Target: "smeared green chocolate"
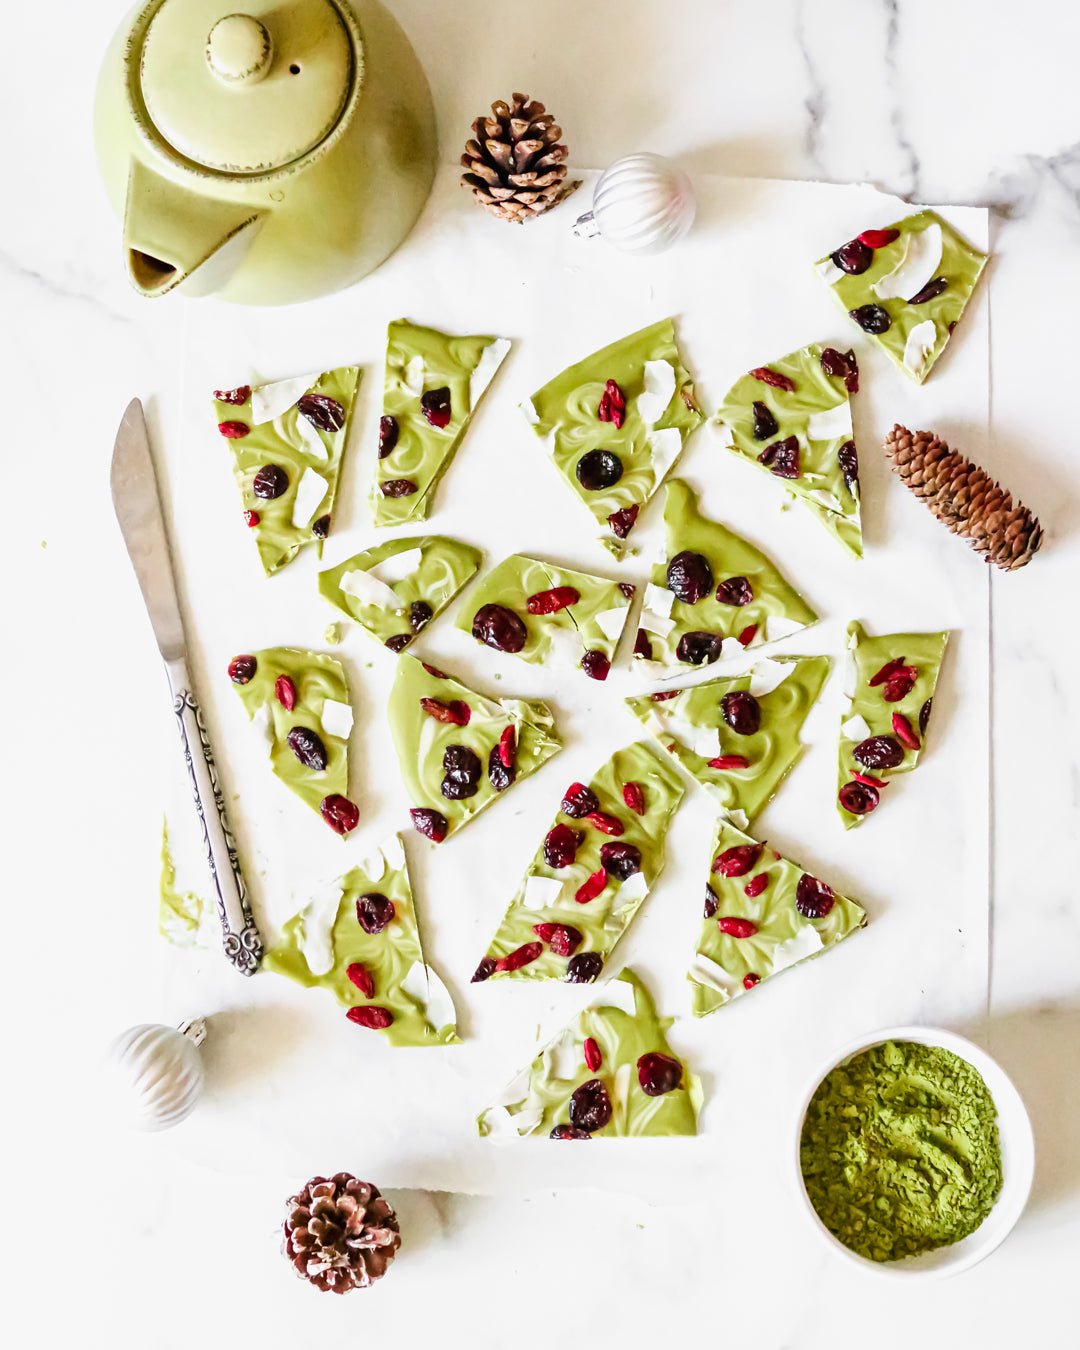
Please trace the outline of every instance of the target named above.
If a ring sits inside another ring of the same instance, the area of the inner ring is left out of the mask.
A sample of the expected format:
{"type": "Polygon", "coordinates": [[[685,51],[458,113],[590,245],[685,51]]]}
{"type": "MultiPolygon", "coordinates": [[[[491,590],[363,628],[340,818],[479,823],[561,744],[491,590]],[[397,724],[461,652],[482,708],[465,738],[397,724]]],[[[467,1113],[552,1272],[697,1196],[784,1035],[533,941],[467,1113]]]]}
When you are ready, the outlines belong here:
{"type": "Polygon", "coordinates": [[[167,820],[163,816],[160,867],[158,924],[160,934],[175,946],[186,947],[198,945],[198,935],[207,910],[207,903],[201,895],[191,891],[179,891],[176,886],[176,868],[170,847],[167,820]]]}
{"type": "MultiPolygon", "coordinates": [[[[859,904],[833,892],[831,909],[820,918],[804,917],[796,907],[798,887],[805,870],[721,819],[714,830],[707,885],[715,898],[715,914],[705,915],[688,976],[694,1016],[704,1016],[752,989],[769,977],[840,942],[866,924],[866,916],[859,904]],[[712,862],[732,848],[758,849],[756,865],[738,876],[726,876],[711,869],[712,862]],[[719,922],[722,918],[749,920],[758,931],[740,938],[722,930],[719,922]],[[760,887],[763,876],[767,880],[759,895],[746,894],[760,887]]],[[[710,909],[714,901],[705,890],[710,909]]]]}
{"type": "Polygon", "coordinates": [[[263,968],[285,976],[304,986],[326,989],[344,1007],[369,1006],[388,1010],[394,1019],[388,1027],[376,1029],[393,1046],[418,1046],[460,1044],[449,994],[435,972],[425,964],[412,892],[400,836],[393,835],[374,856],[329,885],[301,911],[285,923],[279,941],[264,957],[263,968]],[[357,900],[373,892],[393,903],[394,916],[381,932],[368,933],[358,920],[357,900]],[[347,973],[357,963],[372,980],[373,994],[368,998],[347,973]]]}
{"type": "MultiPolygon", "coordinates": [[[[571,955],[594,951],[606,960],[657,880],[664,866],[664,843],[669,825],[684,794],[680,776],[644,741],[617,751],[587,785],[597,798],[600,811],[618,820],[625,828],[617,837],[603,832],[587,818],[573,819],[560,811],[553,822],[583,833],[572,865],[556,870],[545,862],[542,842],[488,949],[487,956],[496,960],[538,939],[533,925],[551,923],[576,927],[583,939],[571,955]],[[574,895],[590,876],[602,871],[601,846],[615,842],[634,845],[641,852],[641,869],[624,881],[608,874],[602,892],[585,903],[578,903],[574,895]],[[640,787],[645,814],[639,815],[627,805],[622,791],[628,783],[640,787]],[[562,886],[557,895],[545,893],[556,888],[535,884],[534,878],[551,879],[562,886]]],[[[556,954],[545,941],[541,956],[518,969],[494,972],[490,979],[566,979],[569,956],[556,954]]]]}
{"type": "Polygon", "coordinates": [[[782,657],[761,663],[752,671],[739,677],[712,679],[691,688],[629,698],[626,703],[655,739],[729,811],[746,817],[735,817],[744,825],[760,813],[801,755],[800,730],[827,677],[830,663],[828,656],[801,658],[782,657]],[[761,713],[760,729],[752,735],[739,735],[727,724],[721,710],[721,699],[729,692],[758,690],[782,673],[782,666],[789,671],[775,688],[755,694],[761,713]],[[708,762],[721,756],[739,755],[748,760],[746,768],[711,768],[708,762]]]}
{"type": "Polygon", "coordinates": [[[657,1017],[653,1000],[639,977],[628,968],[600,989],[595,999],[509,1084],[499,1101],[479,1115],[478,1128],[481,1136],[516,1135],[547,1139],[555,1127],[570,1122],[570,1098],[579,1087],[598,1079],[605,1087],[612,1105],[611,1121],[591,1134],[590,1138],[695,1135],[702,1098],[701,1082],[683,1066],[681,1080],[675,1089],[653,1097],[643,1092],[638,1075],[638,1062],[644,1055],[659,1054],[674,1059],[665,1034],[673,1019],[657,1017]],[[596,1070],[586,1064],[584,1042],[593,1039],[602,1059],[596,1070]]]}

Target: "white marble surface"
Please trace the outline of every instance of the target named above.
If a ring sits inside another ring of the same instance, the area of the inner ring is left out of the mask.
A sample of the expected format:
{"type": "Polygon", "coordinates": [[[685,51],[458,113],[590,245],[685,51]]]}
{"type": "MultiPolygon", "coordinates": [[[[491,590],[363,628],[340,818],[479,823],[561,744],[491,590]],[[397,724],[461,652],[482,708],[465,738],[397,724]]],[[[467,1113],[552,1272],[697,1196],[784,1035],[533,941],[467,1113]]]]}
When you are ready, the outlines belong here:
{"type": "MultiPolygon", "coordinates": [[[[1080,497],[1069,411],[1080,358],[1080,127],[1072,71],[1080,24],[1074,7],[1040,0],[1022,7],[906,0],[786,4],[622,3],[519,5],[393,0],[431,75],[445,145],[452,151],[489,99],[523,86],[557,110],[578,163],[599,166],[635,148],[676,154],[691,171],[870,181],[918,199],[992,204],[992,459],[995,471],[1042,515],[1051,539],[1024,573],[989,579],[992,652],[987,736],[992,757],[988,980],[982,1015],[943,1014],[997,1053],[1026,1096],[1036,1127],[1039,1163],[1033,1202],[1013,1237],[991,1261],[958,1280],[895,1297],[892,1289],[827,1261],[754,1171],[781,1126],[764,1111],[759,1150],[750,1089],[737,1139],[716,1138],[716,1177],[699,1197],[549,1191],[500,1199],[395,1191],[412,1247],[381,1289],[330,1304],[284,1276],[272,1234],[294,1172],[229,1180],[164,1138],[118,1138],[100,1129],[88,1110],[95,1045],[120,1024],[173,1014],[157,956],[139,968],[117,958],[109,927],[139,914],[154,862],[153,840],[131,827],[140,787],[111,782],[118,739],[156,775],[166,739],[124,723],[135,681],[154,678],[145,635],[112,585],[125,563],[108,506],[105,467],[118,412],[134,389],[165,406],[175,397],[176,309],[145,306],[127,291],[116,267],[116,230],[93,172],[88,113],[96,56],[121,13],[120,5],[61,3],[45,35],[37,8],[8,16],[10,60],[0,95],[16,202],[0,217],[0,281],[10,543],[0,689],[7,712],[4,853],[9,958],[4,997],[13,1092],[5,1115],[7,1193],[18,1200],[45,1177],[60,1193],[35,1209],[32,1244],[20,1219],[8,1225],[21,1291],[13,1311],[38,1343],[157,1347],[230,1344],[246,1333],[283,1346],[306,1334],[497,1347],[551,1343],[643,1345],[685,1331],[802,1350],[828,1345],[1011,1344],[1022,1337],[1064,1347],[1075,1338],[1071,1288],[1080,1246],[1080,1105],[1076,1091],[1080,1019],[1077,803],[1076,594],[1080,497]],[[64,1226],[58,1257],[47,1247],[49,1222],[64,1226]]],[[[293,1026],[285,1016],[272,1029],[287,1049],[293,1026]]],[[[319,1110],[315,1087],[295,1118],[319,1110]]]]}

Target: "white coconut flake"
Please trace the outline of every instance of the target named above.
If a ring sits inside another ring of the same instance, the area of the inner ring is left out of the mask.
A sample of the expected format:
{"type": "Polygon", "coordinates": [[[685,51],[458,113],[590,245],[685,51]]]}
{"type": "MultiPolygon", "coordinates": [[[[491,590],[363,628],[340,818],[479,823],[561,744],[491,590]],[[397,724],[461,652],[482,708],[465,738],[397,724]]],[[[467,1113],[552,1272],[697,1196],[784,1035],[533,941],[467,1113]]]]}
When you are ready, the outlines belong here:
{"type": "Polygon", "coordinates": [[[662,637],[668,636],[675,626],[675,621],[656,614],[645,608],[640,616],[639,625],[648,632],[654,633],[662,637]]]}
{"type": "Polygon", "coordinates": [[[525,1100],[528,1095],[531,1081],[531,1066],[526,1066],[507,1083],[500,1094],[497,1101],[498,1106],[505,1107],[517,1105],[525,1100]]]}
{"type": "Polygon", "coordinates": [[[298,485],[292,513],[292,525],[297,528],[303,528],[309,525],[315,516],[329,488],[328,480],[309,466],[305,469],[298,485]]]}
{"type": "Polygon", "coordinates": [[[251,399],[251,412],[252,424],[257,426],[274,420],[290,409],[320,379],[320,373],[315,373],[262,385],[252,390],[251,399]]]}
{"type": "Polygon", "coordinates": [[[676,372],[670,361],[664,360],[646,361],[644,368],[644,390],[637,398],[637,409],[644,423],[651,427],[662,418],[674,395],[676,387],[676,372]]]}
{"type": "Polygon", "coordinates": [[[856,714],[849,718],[841,724],[841,732],[846,738],[856,741],[861,741],[869,738],[872,734],[870,726],[861,715],[856,714]]]}
{"type": "Polygon", "coordinates": [[[669,589],[656,586],[651,582],[646,585],[644,597],[644,607],[654,614],[664,617],[670,617],[674,596],[669,589]]]}
{"type": "Polygon", "coordinates": [[[910,332],[906,340],[903,356],[903,366],[916,376],[921,376],[925,369],[927,360],[937,341],[937,329],[934,320],[928,319],[916,325],[910,332]]]}
{"type": "Polygon", "coordinates": [[[481,1118],[488,1135],[494,1142],[499,1143],[505,1142],[518,1133],[516,1124],[504,1106],[494,1106],[487,1109],[482,1113],[481,1118]]]}
{"type": "Polygon", "coordinates": [[[470,408],[475,409],[497,370],[509,351],[511,344],[507,338],[497,338],[484,349],[479,360],[470,377],[470,408]]]}
{"type": "Polygon", "coordinates": [[[770,642],[779,640],[805,628],[805,623],[793,620],[785,616],[767,616],[765,625],[767,640],[770,642]]]}
{"type": "Polygon", "coordinates": [[[589,1005],[595,1008],[615,1007],[631,1016],[636,1015],[636,1004],[634,986],[628,981],[615,977],[606,983],[589,1005]]]}
{"type": "Polygon", "coordinates": [[[321,714],[321,720],[323,728],[328,734],[345,740],[349,738],[353,727],[354,719],[353,711],[350,704],[332,699],[325,699],[321,714]]]}
{"type": "Polygon", "coordinates": [[[747,814],[744,810],[738,809],[732,809],[727,812],[727,817],[731,823],[738,829],[745,832],[749,824],[749,819],[747,814]]]}
{"type": "Polygon", "coordinates": [[[741,660],[746,649],[738,638],[730,637],[723,640],[721,644],[720,660],[724,662],[741,660]]]}
{"type": "Polygon", "coordinates": [[[625,906],[642,900],[649,894],[649,886],[643,872],[639,870],[631,875],[618,889],[618,901],[625,906]]]}
{"type": "Polygon", "coordinates": [[[825,946],[820,934],[812,925],[808,924],[795,935],[777,946],[771,955],[773,975],[819,952],[825,946]]]}
{"type": "Polygon", "coordinates": [[[539,1125],[544,1115],[544,1105],[542,1101],[535,1100],[511,1118],[519,1136],[525,1136],[532,1133],[539,1125]]]}
{"type": "Polygon", "coordinates": [[[622,606],[617,608],[609,609],[598,613],[594,616],[594,620],[606,638],[610,640],[617,640],[622,631],[629,613],[629,606],[622,606]]]}
{"type": "Polygon", "coordinates": [[[332,939],[332,931],[337,915],[343,893],[342,882],[338,879],[321,887],[301,912],[302,930],[300,949],[312,974],[318,976],[325,975],[332,969],[335,956],[332,939]]]}
{"type": "Polygon", "coordinates": [[[327,447],[318,430],[307,417],[302,414],[298,414],[296,420],[297,433],[303,445],[304,450],[309,456],[325,462],[328,457],[327,447]]]}
{"type": "Polygon", "coordinates": [[[556,907],[564,885],[562,880],[535,875],[526,879],[520,900],[522,906],[531,910],[537,910],[556,907]]]}
{"type": "Polygon", "coordinates": [[[691,980],[715,989],[731,997],[741,991],[741,982],[737,980],[712,959],[700,953],[696,953],[690,963],[688,975],[691,980]]]}
{"type": "Polygon", "coordinates": [[[525,399],[518,405],[525,419],[531,426],[535,426],[539,425],[540,419],[535,407],[531,399],[525,399]]]}
{"type": "Polygon", "coordinates": [[[432,1027],[437,1031],[446,1026],[456,1024],[456,1014],[453,1003],[444,983],[432,969],[421,961],[415,961],[401,981],[400,987],[403,992],[421,1004],[432,1027]]]}
{"type": "Polygon", "coordinates": [[[567,627],[557,622],[546,628],[549,646],[547,659],[554,665],[565,668],[575,669],[580,665],[584,652],[584,647],[580,632],[576,627],[567,627]]]}
{"type": "Polygon", "coordinates": [[[839,500],[834,494],[826,490],[816,489],[809,492],[808,496],[830,511],[843,514],[843,509],[839,500]]]}
{"type": "Polygon", "coordinates": [[[423,394],[424,386],[425,363],[422,356],[416,353],[402,369],[399,377],[402,385],[406,392],[418,397],[423,394]]]}
{"type": "Polygon", "coordinates": [[[749,692],[756,697],[761,697],[773,691],[794,672],[796,663],[776,661],[766,658],[755,665],[750,673],[749,692]]]}
{"type": "Polygon", "coordinates": [[[551,1078],[566,1080],[576,1079],[581,1061],[581,1051],[574,1034],[567,1029],[545,1047],[541,1057],[545,1073],[551,1078]]]}
{"type": "Polygon", "coordinates": [[[402,581],[413,574],[419,566],[422,558],[422,549],[412,548],[394,554],[371,566],[367,573],[389,586],[402,581]]]}
{"type": "Polygon", "coordinates": [[[653,484],[659,484],[679,455],[682,448],[682,432],[677,428],[666,428],[661,430],[649,432],[647,443],[652,457],[655,476],[653,484]]]}
{"type": "Polygon", "coordinates": [[[273,750],[274,742],[274,727],[272,710],[268,701],[257,708],[251,719],[252,725],[265,741],[269,750],[273,750]]]}
{"type": "Polygon", "coordinates": [[[340,589],[363,604],[396,611],[403,608],[400,599],[392,589],[384,583],[371,575],[369,571],[359,568],[343,575],[339,583],[340,589]]]}
{"type": "Polygon", "coordinates": [[[940,225],[934,223],[919,231],[906,232],[903,256],[895,268],[874,284],[873,290],[880,299],[899,298],[909,300],[920,292],[936,275],[942,259],[942,233],[940,225]]]}
{"type": "Polygon", "coordinates": [[[828,409],[811,414],[807,423],[807,436],[809,440],[823,442],[841,438],[852,438],[851,411],[849,401],[845,400],[828,409]]]}
{"type": "Polygon", "coordinates": [[[814,264],[814,269],[818,276],[831,285],[845,275],[842,269],[835,264],[831,255],[814,264]]]}

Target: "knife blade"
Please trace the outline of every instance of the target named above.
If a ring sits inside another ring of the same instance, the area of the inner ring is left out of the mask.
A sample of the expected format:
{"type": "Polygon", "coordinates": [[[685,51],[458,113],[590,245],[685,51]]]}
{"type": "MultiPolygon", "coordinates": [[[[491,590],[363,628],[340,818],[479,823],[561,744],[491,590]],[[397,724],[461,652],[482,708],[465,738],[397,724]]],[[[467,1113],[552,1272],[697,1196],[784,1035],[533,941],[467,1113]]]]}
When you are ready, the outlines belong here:
{"type": "Polygon", "coordinates": [[[202,713],[187,667],[187,643],[177,595],[169,541],[161,508],[160,496],[143,408],[139,399],[133,399],[126,409],[115,439],[110,478],[114,508],[167,673],[195,808],[201,823],[204,854],[211,874],[226,956],[244,974],[254,974],[262,955],[262,943],[252,915],[234,838],[226,815],[223,792],[202,713]]]}

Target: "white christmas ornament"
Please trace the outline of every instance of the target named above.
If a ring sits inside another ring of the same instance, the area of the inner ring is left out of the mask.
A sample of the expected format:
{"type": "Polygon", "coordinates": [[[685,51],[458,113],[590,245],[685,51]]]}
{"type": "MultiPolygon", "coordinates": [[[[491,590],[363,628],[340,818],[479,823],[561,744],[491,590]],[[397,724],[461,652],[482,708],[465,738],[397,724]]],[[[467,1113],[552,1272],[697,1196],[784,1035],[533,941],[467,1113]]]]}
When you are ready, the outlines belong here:
{"type": "Polygon", "coordinates": [[[158,1024],[140,1024],[119,1035],[108,1049],[108,1064],[115,1103],[120,1113],[133,1128],[149,1131],[163,1130],[177,1124],[190,1114],[201,1095],[204,1072],[198,1048],[207,1033],[203,1019],[197,1019],[174,1028],[158,1024]]]}
{"type": "Polygon", "coordinates": [[[602,174],[594,191],[592,211],[580,217],[574,227],[575,233],[583,237],[599,235],[616,248],[630,253],[653,254],[668,250],[689,228],[695,216],[696,202],[689,178],[677,165],[661,156],[650,153],[639,153],[617,161],[602,174]]]}

